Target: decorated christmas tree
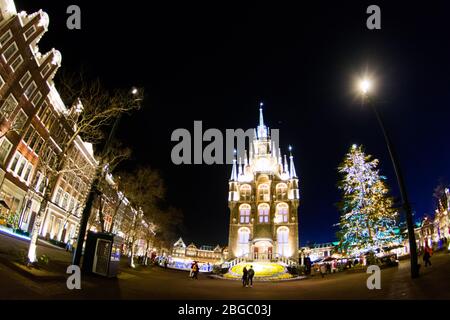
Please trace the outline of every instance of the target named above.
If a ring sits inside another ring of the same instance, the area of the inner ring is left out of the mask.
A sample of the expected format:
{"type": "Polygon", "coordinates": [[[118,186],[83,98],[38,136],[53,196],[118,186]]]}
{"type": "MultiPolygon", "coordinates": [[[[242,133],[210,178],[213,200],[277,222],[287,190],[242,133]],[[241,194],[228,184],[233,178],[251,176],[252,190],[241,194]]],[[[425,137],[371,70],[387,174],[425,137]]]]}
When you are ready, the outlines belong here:
{"type": "Polygon", "coordinates": [[[400,240],[396,234],[398,213],[392,208],[393,200],[388,194],[389,190],[385,182],[385,177],[380,176],[378,168],[379,161],[364,153],[362,146],[353,145],[345,156],[344,160],[338,169],[343,179],[339,182],[338,187],[342,192],[342,199],[339,204],[339,208],[341,213],[339,234],[341,246],[344,252],[350,255],[356,255],[379,248],[388,247],[391,245],[398,244],[400,240]]]}

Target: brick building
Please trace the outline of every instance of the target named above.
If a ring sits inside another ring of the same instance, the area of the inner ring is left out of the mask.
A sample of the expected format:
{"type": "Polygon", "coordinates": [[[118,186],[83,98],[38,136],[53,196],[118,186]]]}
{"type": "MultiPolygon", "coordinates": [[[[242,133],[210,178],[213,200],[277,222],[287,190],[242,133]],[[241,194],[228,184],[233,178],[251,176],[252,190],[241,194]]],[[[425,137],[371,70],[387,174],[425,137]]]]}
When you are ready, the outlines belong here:
{"type": "MultiPolygon", "coordinates": [[[[67,151],[67,164],[70,168],[59,173],[48,204],[47,210],[42,218],[39,235],[44,238],[67,242],[76,236],[86,196],[98,164],[95,158],[92,144],[84,141],[78,136],[73,139],[79,115],[83,110],[82,104],[77,100],[70,106],[66,106],[56,88],[53,79],[61,65],[62,57],[59,51],[52,49],[44,54],[39,51],[38,43],[47,30],[49,23],[49,16],[41,10],[35,13],[17,12],[13,0],[0,0],[0,224],[31,233],[48,179],[43,163],[50,167],[55,166],[57,157],[63,150],[67,151]]],[[[124,195],[119,192],[111,175],[107,174],[105,184],[109,186],[109,195],[102,198],[105,202],[102,208],[104,215],[105,229],[126,237],[124,230],[129,212],[134,210],[124,195]],[[124,200],[117,203],[118,197],[124,200]]],[[[94,221],[98,220],[99,206],[93,211],[94,221]]]]}

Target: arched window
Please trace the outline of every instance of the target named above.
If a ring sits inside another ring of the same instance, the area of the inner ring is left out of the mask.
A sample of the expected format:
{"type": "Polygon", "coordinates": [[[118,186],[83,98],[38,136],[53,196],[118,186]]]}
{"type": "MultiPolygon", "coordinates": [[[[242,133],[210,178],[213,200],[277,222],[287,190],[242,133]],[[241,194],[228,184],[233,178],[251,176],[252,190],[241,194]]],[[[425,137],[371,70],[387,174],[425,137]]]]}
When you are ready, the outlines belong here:
{"type": "Polygon", "coordinates": [[[251,186],[246,184],[240,187],[240,195],[241,201],[250,201],[251,199],[251,186]]]}
{"type": "Polygon", "coordinates": [[[250,213],[251,209],[250,205],[246,204],[242,204],[239,208],[239,220],[241,224],[246,224],[250,222],[250,213]]]}
{"type": "Polygon", "coordinates": [[[258,186],[258,197],[259,201],[270,201],[270,197],[269,186],[266,184],[262,184],[258,186]]]}
{"type": "Polygon", "coordinates": [[[290,255],[289,245],[288,241],[289,237],[289,229],[286,227],[279,227],[277,231],[277,235],[278,255],[280,256],[289,257],[290,255]]]}
{"type": "Polygon", "coordinates": [[[237,253],[238,257],[247,256],[249,253],[249,248],[250,230],[247,228],[240,228],[238,231],[238,249],[237,253]]]}
{"type": "Polygon", "coordinates": [[[289,213],[288,215],[289,208],[287,204],[285,203],[279,203],[276,208],[276,222],[279,223],[287,223],[288,221],[289,213]]]}
{"type": "Polygon", "coordinates": [[[286,184],[284,183],[278,183],[276,187],[276,194],[277,200],[287,200],[287,194],[288,188],[286,184]]]}
{"type": "Polygon", "coordinates": [[[265,204],[260,204],[258,207],[258,222],[261,223],[269,223],[269,212],[270,208],[269,205],[264,203],[265,204]]]}

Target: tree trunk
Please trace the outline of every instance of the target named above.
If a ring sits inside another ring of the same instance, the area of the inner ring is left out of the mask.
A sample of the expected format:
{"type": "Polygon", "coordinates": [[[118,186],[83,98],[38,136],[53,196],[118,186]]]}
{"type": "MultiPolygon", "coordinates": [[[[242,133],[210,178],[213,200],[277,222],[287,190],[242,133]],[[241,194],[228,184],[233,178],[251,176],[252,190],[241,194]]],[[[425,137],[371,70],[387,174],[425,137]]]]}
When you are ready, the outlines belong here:
{"type": "Polygon", "coordinates": [[[112,217],[111,224],[109,231],[111,234],[113,231],[113,230],[115,219],[117,215],[123,200],[122,201],[123,197],[122,197],[119,202],[115,209],[114,213],[112,217]]]}
{"type": "Polygon", "coordinates": [[[74,253],[73,260],[73,265],[80,266],[84,242],[84,240],[86,233],[88,222],[95,197],[100,175],[99,174],[99,168],[97,168],[97,173],[91,186],[82,214],[79,226],[79,231],[77,239],[77,245],[74,253]]]}
{"type": "Polygon", "coordinates": [[[40,225],[41,227],[42,218],[47,210],[49,200],[50,200],[52,193],[56,186],[58,180],[59,174],[65,166],[66,160],[65,156],[69,148],[66,147],[64,151],[59,154],[57,159],[58,163],[56,173],[52,172],[52,170],[48,170],[47,172],[43,171],[44,179],[48,179],[48,182],[45,188],[43,199],[40,206],[38,213],[36,215],[32,232],[31,239],[28,251],[28,259],[30,263],[36,262],[36,254],[37,242],[39,233],[40,225]],[[49,175],[49,177],[46,176],[49,175]]]}
{"type": "Polygon", "coordinates": [[[105,230],[105,221],[103,211],[103,206],[105,201],[103,201],[103,196],[101,194],[98,196],[99,202],[99,212],[100,226],[101,232],[104,232],[105,230]]]}
{"type": "Polygon", "coordinates": [[[31,239],[28,251],[28,260],[31,264],[37,261],[36,255],[36,251],[39,232],[42,220],[42,218],[45,214],[47,208],[48,202],[47,198],[48,199],[50,198],[51,194],[50,188],[47,187],[42,201],[38,212],[37,213],[35,217],[34,225],[32,230],[31,239]]]}
{"type": "Polygon", "coordinates": [[[146,248],[144,256],[144,265],[148,265],[147,264],[148,251],[150,244],[150,239],[148,239],[146,244],[146,248]]]}
{"type": "Polygon", "coordinates": [[[135,268],[134,259],[134,244],[135,240],[133,236],[131,243],[130,258],[130,265],[128,265],[132,268],[135,268]]]}

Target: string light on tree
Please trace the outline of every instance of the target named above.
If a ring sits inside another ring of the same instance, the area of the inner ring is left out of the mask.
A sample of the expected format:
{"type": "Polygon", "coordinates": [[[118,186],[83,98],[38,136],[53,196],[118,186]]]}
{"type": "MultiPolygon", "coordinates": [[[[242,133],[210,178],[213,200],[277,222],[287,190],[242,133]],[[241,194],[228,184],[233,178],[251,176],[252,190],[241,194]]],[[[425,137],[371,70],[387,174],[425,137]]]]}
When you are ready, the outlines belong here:
{"type": "Polygon", "coordinates": [[[357,255],[378,248],[397,244],[401,241],[395,231],[397,227],[397,212],[392,208],[393,202],[392,197],[388,196],[389,190],[385,182],[385,177],[380,176],[378,168],[379,161],[364,153],[363,146],[353,145],[349,150],[345,157],[343,163],[338,167],[339,172],[343,177],[339,184],[339,188],[342,192],[342,201],[338,204],[341,212],[340,227],[340,234],[341,245],[345,252],[351,255],[357,255]]]}

